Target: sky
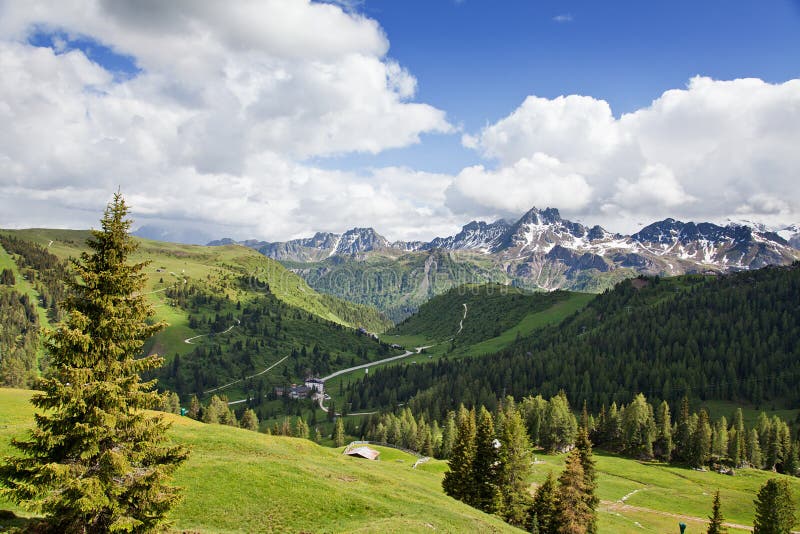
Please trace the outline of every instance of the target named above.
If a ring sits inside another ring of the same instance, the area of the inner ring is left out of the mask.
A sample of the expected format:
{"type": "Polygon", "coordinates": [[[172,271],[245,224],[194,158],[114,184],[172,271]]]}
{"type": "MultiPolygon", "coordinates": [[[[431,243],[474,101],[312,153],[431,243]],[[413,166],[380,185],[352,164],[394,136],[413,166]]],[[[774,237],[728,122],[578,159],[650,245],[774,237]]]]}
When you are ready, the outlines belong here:
{"type": "Polygon", "coordinates": [[[0,2],[0,227],[93,227],[115,191],[121,190],[131,207],[136,226],[149,225],[191,242],[223,237],[280,240],[370,226],[391,240],[413,240],[452,235],[470,220],[514,219],[532,207],[557,207],[564,217],[626,233],[663,218],[718,222],[748,220],[780,227],[800,220],[800,0],[617,1],[357,0],[318,2],[303,0],[239,0],[235,2],[85,0],[0,2]]]}

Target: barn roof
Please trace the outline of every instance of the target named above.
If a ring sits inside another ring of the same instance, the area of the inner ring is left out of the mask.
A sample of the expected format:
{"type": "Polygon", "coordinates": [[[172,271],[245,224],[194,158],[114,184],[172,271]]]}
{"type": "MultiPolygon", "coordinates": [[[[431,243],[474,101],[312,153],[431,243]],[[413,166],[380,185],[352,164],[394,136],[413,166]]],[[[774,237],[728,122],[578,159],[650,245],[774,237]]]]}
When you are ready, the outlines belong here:
{"type": "Polygon", "coordinates": [[[355,448],[351,449],[344,453],[348,455],[374,460],[379,456],[380,452],[365,446],[355,448]]]}

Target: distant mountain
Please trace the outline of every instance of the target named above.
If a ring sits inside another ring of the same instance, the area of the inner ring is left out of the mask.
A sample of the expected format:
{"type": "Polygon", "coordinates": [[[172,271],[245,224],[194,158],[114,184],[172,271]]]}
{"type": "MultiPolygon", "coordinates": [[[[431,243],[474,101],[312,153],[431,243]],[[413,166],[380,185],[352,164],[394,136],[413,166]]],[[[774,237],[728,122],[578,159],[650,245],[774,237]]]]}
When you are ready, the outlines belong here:
{"type": "MultiPolygon", "coordinates": [[[[471,221],[453,236],[438,237],[428,242],[389,241],[371,228],[354,228],[342,234],[318,233],[310,238],[272,243],[255,241],[239,242],[290,266],[316,289],[359,302],[376,305],[397,321],[431,296],[457,285],[490,281],[534,289],[569,289],[583,291],[602,291],[622,279],[641,274],[668,276],[688,273],[737,271],[772,265],[786,265],[800,259],[800,229],[794,225],[776,232],[752,222],[730,221],[723,226],[709,222],[684,222],[669,218],[655,222],[630,235],[612,233],[599,226],[588,226],[562,218],[556,208],[539,209],[534,207],[513,223],[501,219],[494,222],[471,221]],[[350,280],[355,273],[378,278],[374,280],[350,280]],[[431,275],[431,266],[436,266],[435,281],[431,275]],[[345,278],[347,288],[337,287],[345,278]],[[361,265],[369,257],[369,266],[361,265]]],[[[230,240],[221,240],[210,244],[225,244],[230,240]]]]}
{"type": "Polygon", "coordinates": [[[783,228],[775,232],[781,237],[787,241],[790,245],[796,249],[800,249],[800,224],[794,224],[783,228]]]}

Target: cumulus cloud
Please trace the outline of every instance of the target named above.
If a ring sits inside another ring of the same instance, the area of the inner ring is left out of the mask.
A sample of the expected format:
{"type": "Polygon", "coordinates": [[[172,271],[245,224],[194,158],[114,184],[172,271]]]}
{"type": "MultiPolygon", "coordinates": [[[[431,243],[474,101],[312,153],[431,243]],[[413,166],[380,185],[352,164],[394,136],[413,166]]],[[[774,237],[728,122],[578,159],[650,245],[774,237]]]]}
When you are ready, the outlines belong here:
{"type": "MultiPolygon", "coordinates": [[[[302,183],[333,184],[356,195],[359,175],[320,170],[302,163],[308,158],[351,152],[372,153],[416,143],[422,133],[451,131],[444,112],[424,103],[413,102],[417,81],[409,71],[387,56],[389,42],[377,22],[333,5],[291,0],[249,1],[226,5],[203,2],[94,2],[77,0],[73,2],[5,4],[0,23],[0,113],[4,126],[0,133],[0,195],[7,206],[0,224],[19,224],[20,220],[53,225],[70,225],[70,221],[48,219],[47,212],[19,216],[10,200],[25,197],[63,206],[73,204],[96,213],[119,184],[127,191],[140,216],[242,224],[265,235],[283,237],[297,227],[278,218],[295,218],[305,199],[302,183]],[[76,39],[96,43],[132,59],[140,72],[120,80],[111,69],[70,42],[76,39]],[[30,37],[41,33],[52,36],[53,48],[32,46],[30,37]],[[268,212],[277,216],[260,222],[268,212]]],[[[74,226],[86,225],[85,214],[73,210],[74,226]]],[[[321,211],[317,219],[331,216],[329,210],[321,211]]],[[[374,191],[388,199],[392,191],[374,191]]]]}
{"type": "Polygon", "coordinates": [[[556,206],[575,211],[584,208],[591,198],[591,188],[583,177],[562,164],[557,158],[538,152],[527,158],[523,157],[510,166],[488,171],[482,164],[462,169],[448,189],[449,206],[457,213],[472,213],[480,211],[480,206],[489,206],[500,215],[511,216],[528,210],[533,206],[556,206]]]}
{"type": "Polygon", "coordinates": [[[624,231],[658,216],[706,219],[744,216],[756,220],[800,221],[800,190],[796,185],[800,153],[800,79],[774,85],[755,79],[722,81],[694,77],[685,88],[667,91],[648,106],[617,118],[606,101],[574,94],[551,99],[529,95],[512,114],[462,138],[462,143],[486,160],[448,176],[400,166],[343,172],[312,163],[328,156],[351,153],[374,153],[418,143],[424,133],[455,133],[443,110],[415,100],[418,79],[389,56],[389,39],[377,22],[346,8],[349,2],[317,3],[304,0],[255,0],[226,5],[212,2],[87,0],[55,2],[3,3],[0,22],[0,226],[90,226],[117,186],[126,193],[141,224],[150,221],[201,228],[211,234],[286,240],[319,230],[338,231],[354,226],[373,226],[392,239],[425,239],[454,232],[466,219],[519,215],[534,205],[559,207],[567,214],[624,231]],[[133,65],[124,75],[77,41],[104,47],[133,65]],[[32,45],[35,35],[48,35],[50,47],[32,45]]]}
{"type": "MultiPolygon", "coordinates": [[[[615,119],[607,102],[590,97],[572,95],[549,99],[529,96],[513,113],[475,134],[465,135],[461,143],[498,162],[491,174],[504,177],[498,184],[527,183],[526,162],[536,153],[556,158],[564,171],[582,177],[582,185],[573,184],[573,197],[584,201],[561,204],[569,215],[601,218],[622,230],[631,230],[643,219],[665,216],[715,220],[742,213],[765,220],[779,213],[786,220],[800,220],[800,191],[797,187],[797,172],[800,162],[800,79],[774,85],[757,79],[719,81],[697,76],[684,89],[668,90],[646,107],[615,119]],[[591,198],[585,198],[586,190],[591,190],[591,198]]],[[[473,210],[507,209],[509,201],[501,195],[485,194],[457,177],[451,197],[454,209],[470,204],[473,210]]],[[[562,196],[571,197],[568,190],[562,196]]]]}

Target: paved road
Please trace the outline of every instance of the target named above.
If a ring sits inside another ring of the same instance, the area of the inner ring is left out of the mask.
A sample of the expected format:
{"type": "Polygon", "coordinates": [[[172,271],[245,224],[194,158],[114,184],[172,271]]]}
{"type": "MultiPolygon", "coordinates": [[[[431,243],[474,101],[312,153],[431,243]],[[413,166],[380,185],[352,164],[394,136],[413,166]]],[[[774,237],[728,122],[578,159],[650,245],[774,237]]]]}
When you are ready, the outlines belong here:
{"type": "Polygon", "coordinates": [[[333,378],[356,370],[368,368],[377,365],[405,358],[411,355],[418,354],[424,349],[432,347],[433,345],[418,347],[413,351],[406,351],[404,354],[387,358],[380,360],[340,370],[333,373],[325,377],[321,378],[323,382],[333,378]]]}

